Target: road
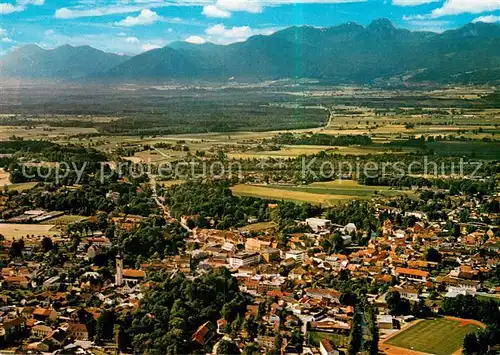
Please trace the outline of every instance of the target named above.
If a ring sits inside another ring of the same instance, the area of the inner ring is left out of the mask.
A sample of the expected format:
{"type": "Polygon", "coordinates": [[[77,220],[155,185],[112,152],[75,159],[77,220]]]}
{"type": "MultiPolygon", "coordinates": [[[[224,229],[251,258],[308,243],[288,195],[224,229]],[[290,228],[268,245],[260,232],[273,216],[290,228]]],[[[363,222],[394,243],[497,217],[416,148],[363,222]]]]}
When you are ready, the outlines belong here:
{"type": "MultiPolygon", "coordinates": [[[[152,191],[152,197],[155,201],[158,206],[163,212],[163,213],[167,220],[174,221],[176,221],[176,219],[172,217],[169,207],[162,203],[157,194],[157,192],[155,176],[149,173],[148,175],[149,179],[149,181],[152,191]]],[[[189,228],[186,224],[181,221],[179,223],[188,233],[192,234],[193,230],[189,228]]]]}
{"type": "Polygon", "coordinates": [[[328,129],[332,122],[334,117],[334,111],[330,108],[323,106],[321,106],[321,109],[328,111],[329,117],[328,115],[328,120],[325,126],[321,128],[324,129],[322,130],[328,129]]]}

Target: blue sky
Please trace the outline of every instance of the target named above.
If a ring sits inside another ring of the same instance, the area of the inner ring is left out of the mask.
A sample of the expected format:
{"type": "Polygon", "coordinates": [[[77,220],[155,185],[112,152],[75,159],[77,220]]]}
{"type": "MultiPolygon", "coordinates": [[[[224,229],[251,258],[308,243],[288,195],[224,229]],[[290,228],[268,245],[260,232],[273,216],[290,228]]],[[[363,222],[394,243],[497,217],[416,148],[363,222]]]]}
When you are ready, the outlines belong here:
{"type": "Polygon", "coordinates": [[[102,50],[119,53],[135,54],[179,40],[195,43],[211,42],[225,44],[244,40],[250,36],[258,34],[270,34],[277,30],[293,25],[332,26],[351,21],[366,25],[376,18],[389,18],[396,26],[410,29],[439,32],[459,27],[472,21],[500,22],[500,0],[0,0],[0,55],[28,43],[35,43],[45,48],[53,48],[62,44],[89,45],[102,50]]]}

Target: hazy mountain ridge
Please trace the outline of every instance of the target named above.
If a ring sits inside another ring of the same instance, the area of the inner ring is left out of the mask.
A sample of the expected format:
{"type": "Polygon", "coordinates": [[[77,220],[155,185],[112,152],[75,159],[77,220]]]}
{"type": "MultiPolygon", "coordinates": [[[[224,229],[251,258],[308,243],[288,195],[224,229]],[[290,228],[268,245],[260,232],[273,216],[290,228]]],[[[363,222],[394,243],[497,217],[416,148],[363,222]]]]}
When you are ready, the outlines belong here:
{"type": "Polygon", "coordinates": [[[98,72],[104,72],[129,59],[131,57],[101,51],[89,46],[80,46],[74,47],[69,45],[65,45],[50,50],[46,50],[34,44],[30,44],[22,47],[8,54],[0,59],[0,73],[2,77],[40,78],[53,79],[68,79],[83,78],[98,72]]]}
{"type": "MultiPolygon", "coordinates": [[[[90,70],[81,66],[68,66],[61,60],[57,71],[47,70],[47,62],[58,62],[56,54],[60,53],[65,58],[71,57],[71,48],[83,51],[82,47],[63,46],[52,51],[40,52],[40,47],[27,46],[9,54],[0,60],[1,75],[28,76],[20,69],[27,68],[28,75],[49,77],[49,74],[67,79],[89,76],[96,80],[131,81],[197,80],[224,81],[231,77],[243,81],[256,81],[274,79],[307,77],[335,83],[371,83],[377,80],[390,78],[408,73],[418,73],[408,80],[444,82],[498,82],[498,70],[500,66],[500,25],[483,23],[469,24],[461,28],[439,34],[428,32],[416,32],[395,28],[389,20],[379,18],[366,27],[350,22],[336,27],[318,28],[307,26],[286,28],[269,36],[258,35],[250,38],[246,41],[225,46],[209,43],[197,45],[177,41],[165,47],[140,54],[131,58],[114,58],[118,63],[111,65],[111,60],[90,70]],[[4,62],[11,63],[16,56],[20,57],[18,67],[6,66],[4,62]],[[47,61],[45,52],[51,52],[53,59],[47,61]],[[496,75],[490,76],[485,73],[491,70],[496,75]],[[76,70],[81,75],[73,75],[76,70]]],[[[105,56],[111,54],[95,50],[105,56]]]]}

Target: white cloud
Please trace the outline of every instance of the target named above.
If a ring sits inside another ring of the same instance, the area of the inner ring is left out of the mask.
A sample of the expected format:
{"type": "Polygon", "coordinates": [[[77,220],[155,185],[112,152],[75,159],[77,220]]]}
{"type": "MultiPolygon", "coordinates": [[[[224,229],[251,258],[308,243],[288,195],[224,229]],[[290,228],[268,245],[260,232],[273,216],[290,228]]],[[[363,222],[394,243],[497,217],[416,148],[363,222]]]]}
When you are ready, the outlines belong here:
{"type": "Polygon", "coordinates": [[[150,25],[156,22],[160,19],[160,16],[155,12],[148,9],[146,9],[141,11],[139,15],[135,17],[131,16],[128,16],[123,20],[115,23],[116,25],[121,26],[130,27],[140,25],[150,25]]]}
{"type": "Polygon", "coordinates": [[[44,4],[45,2],[45,0],[17,0],[17,4],[24,6],[27,5],[31,5],[40,6],[44,4]]]}
{"type": "Polygon", "coordinates": [[[230,39],[234,39],[247,38],[252,35],[252,29],[248,26],[242,26],[238,27],[226,28],[223,24],[219,24],[208,28],[205,31],[205,33],[211,36],[215,36],[222,37],[230,39]]]}
{"type": "Polygon", "coordinates": [[[500,0],[447,0],[441,8],[436,9],[432,11],[431,16],[435,18],[450,15],[456,15],[464,13],[468,13],[477,14],[484,12],[491,11],[500,10],[500,0]]]}
{"type": "Polygon", "coordinates": [[[173,31],[173,28],[168,28],[167,31],[167,33],[173,33],[174,29],[173,31]]]}
{"type": "Polygon", "coordinates": [[[203,8],[202,14],[208,17],[219,18],[227,18],[231,17],[231,12],[235,12],[242,11],[252,13],[258,13],[262,12],[263,6],[263,0],[217,0],[214,4],[208,5],[203,8]]]}
{"type": "Polygon", "coordinates": [[[55,34],[55,31],[51,29],[47,29],[49,30],[44,31],[44,35],[46,36],[50,36],[55,34]]]}
{"type": "Polygon", "coordinates": [[[13,5],[9,3],[0,3],[0,14],[9,14],[11,13],[24,11],[25,7],[20,5],[13,5]]]}
{"type": "Polygon", "coordinates": [[[250,37],[258,34],[269,35],[275,32],[278,29],[274,28],[253,29],[248,26],[236,26],[231,28],[227,28],[222,24],[218,24],[213,26],[206,29],[205,32],[209,37],[210,40],[216,43],[221,44],[227,44],[236,42],[240,42],[244,41],[250,37]]]}
{"type": "Polygon", "coordinates": [[[7,37],[5,37],[0,40],[5,43],[10,43],[14,42],[11,38],[7,37]]]}
{"type": "Polygon", "coordinates": [[[219,9],[217,6],[213,5],[208,5],[203,8],[202,14],[208,17],[215,18],[227,18],[231,17],[231,12],[224,10],[219,9]]]}
{"type": "Polygon", "coordinates": [[[477,18],[472,21],[474,23],[482,22],[487,23],[493,23],[500,22],[500,16],[490,15],[486,15],[488,16],[482,16],[477,18]]]}
{"type": "Polygon", "coordinates": [[[2,28],[0,28],[0,36],[6,36],[8,32],[6,32],[8,31],[2,28]]]}
{"type": "Polygon", "coordinates": [[[128,43],[138,43],[140,42],[138,38],[136,37],[128,37],[124,40],[128,43]]]}
{"type": "MultiPolygon", "coordinates": [[[[57,9],[55,13],[55,18],[66,19],[84,17],[94,17],[137,12],[146,9],[153,9],[171,6],[203,6],[205,15],[218,13],[219,15],[223,14],[227,17],[227,13],[242,11],[253,13],[261,12],[264,7],[269,6],[277,6],[293,4],[312,4],[316,3],[329,4],[364,2],[369,0],[134,0],[112,0],[106,5],[102,5],[105,1],[89,0],[80,0],[77,5],[70,7],[65,7],[57,9]]],[[[42,1],[40,0],[30,0],[33,1],[42,1]]]]}
{"type": "Polygon", "coordinates": [[[206,41],[202,37],[198,36],[189,36],[189,37],[185,39],[185,43],[186,42],[194,44],[204,44],[206,41]]]}
{"type": "Polygon", "coordinates": [[[108,7],[102,7],[85,9],[75,8],[76,9],[63,8],[57,9],[55,13],[55,17],[59,19],[70,19],[84,17],[96,17],[136,12],[143,10],[144,8],[140,6],[110,6],[108,7]]]}
{"type": "Polygon", "coordinates": [[[418,31],[430,32],[441,33],[449,29],[450,23],[449,21],[433,20],[427,20],[408,20],[407,23],[410,27],[410,29],[418,31]]]}
{"type": "Polygon", "coordinates": [[[262,11],[263,4],[258,0],[217,0],[215,7],[221,10],[230,11],[230,12],[243,11],[253,13],[258,13],[262,11]]]}
{"type": "Polygon", "coordinates": [[[17,0],[15,5],[10,3],[0,3],[0,14],[8,14],[16,12],[21,12],[25,10],[27,5],[34,5],[39,6],[44,4],[46,0],[17,0]]]}
{"type": "Polygon", "coordinates": [[[147,44],[143,44],[141,47],[142,52],[146,52],[155,49],[162,48],[162,46],[155,44],[149,43],[145,43],[147,44]]]}
{"type": "Polygon", "coordinates": [[[438,0],[393,0],[392,3],[393,5],[398,6],[415,6],[432,3],[440,1],[438,0]]]}

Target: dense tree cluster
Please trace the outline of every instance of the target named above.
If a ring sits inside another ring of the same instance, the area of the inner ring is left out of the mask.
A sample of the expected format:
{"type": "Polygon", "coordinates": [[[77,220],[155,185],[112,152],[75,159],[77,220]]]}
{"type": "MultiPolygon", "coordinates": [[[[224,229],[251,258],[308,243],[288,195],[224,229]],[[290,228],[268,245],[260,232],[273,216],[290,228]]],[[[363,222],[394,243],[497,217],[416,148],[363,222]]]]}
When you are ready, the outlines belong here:
{"type": "Polygon", "coordinates": [[[184,241],[188,236],[186,231],[178,223],[170,224],[166,224],[164,218],[153,216],[140,223],[138,227],[129,232],[118,232],[113,241],[114,246],[121,252],[127,264],[131,265],[135,265],[137,261],[142,257],[156,255],[160,258],[171,255],[177,255],[184,247],[184,241]]]}
{"type": "Polygon", "coordinates": [[[347,203],[332,207],[326,211],[326,218],[331,220],[335,224],[345,225],[349,223],[354,223],[358,229],[361,228],[368,231],[375,231],[380,223],[376,220],[373,208],[367,201],[362,201],[354,200],[347,203]]]}
{"type": "Polygon", "coordinates": [[[151,198],[152,193],[149,186],[142,183],[142,179],[132,179],[128,182],[119,181],[116,175],[101,182],[99,177],[90,178],[84,186],[72,188],[68,187],[58,188],[58,186],[46,185],[31,190],[21,194],[13,192],[8,194],[10,197],[6,205],[14,208],[18,206],[30,206],[30,208],[41,208],[53,211],[64,211],[71,214],[89,216],[94,214],[98,211],[103,211],[108,213],[117,212],[147,216],[153,213],[157,213],[157,206],[151,198]],[[116,199],[107,194],[115,193],[116,199]]]}
{"type": "Polygon", "coordinates": [[[482,330],[477,334],[468,334],[464,340],[464,354],[470,355],[475,354],[486,354],[490,347],[499,343],[500,335],[500,311],[498,304],[495,300],[482,300],[470,295],[465,296],[459,295],[455,298],[445,298],[443,302],[442,309],[444,314],[462,318],[479,320],[487,325],[486,329],[482,330]]]}
{"type": "Polygon", "coordinates": [[[172,276],[158,275],[151,280],[157,285],[146,292],[145,297],[141,301],[141,306],[134,315],[132,324],[126,333],[133,339],[132,343],[135,353],[148,354],[188,354],[196,348],[190,340],[193,333],[203,324],[209,320],[213,326],[219,318],[223,317],[230,322],[245,311],[245,300],[239,291],[237,280],[224,268],[219,268],[193,280],[188,279],[181,274],[176,274],[172,276]]]}
{"type": "Polygon", "coordinates": [[[26,152],[38,153],[45,149],[55,148],[56,144],[47,141],[35,140],[29,140],[15,139],[16,138],[6,141],[0,141],[0,154],[12,154],[21,152],[28,153],[26,152]]]}

